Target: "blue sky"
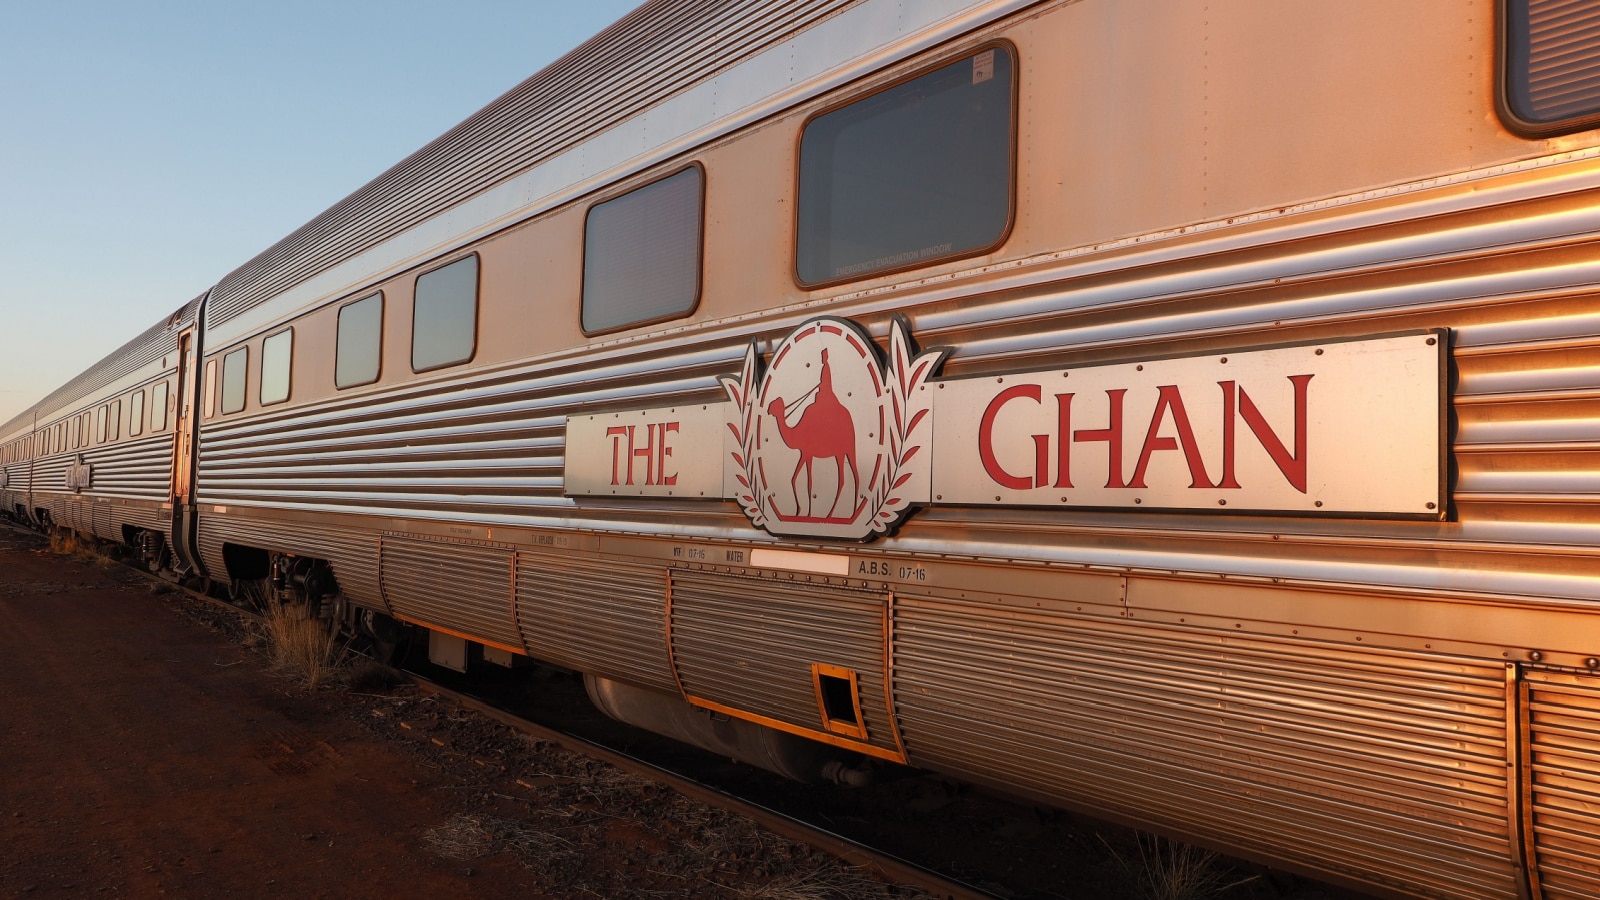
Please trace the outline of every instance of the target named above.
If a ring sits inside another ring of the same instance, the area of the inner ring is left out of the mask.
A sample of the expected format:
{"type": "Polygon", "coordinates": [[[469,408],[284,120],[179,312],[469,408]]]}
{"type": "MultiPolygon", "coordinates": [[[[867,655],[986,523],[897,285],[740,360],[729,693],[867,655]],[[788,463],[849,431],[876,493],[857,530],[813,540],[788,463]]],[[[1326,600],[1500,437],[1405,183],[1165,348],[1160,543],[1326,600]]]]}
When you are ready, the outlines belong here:
{"type": "Polygon", "coordinates": [[[0,0],[0,419],[3,423],[323,210],[632,9],[638,0],[564,2],[292,0],[257,3],[0,0]]]}

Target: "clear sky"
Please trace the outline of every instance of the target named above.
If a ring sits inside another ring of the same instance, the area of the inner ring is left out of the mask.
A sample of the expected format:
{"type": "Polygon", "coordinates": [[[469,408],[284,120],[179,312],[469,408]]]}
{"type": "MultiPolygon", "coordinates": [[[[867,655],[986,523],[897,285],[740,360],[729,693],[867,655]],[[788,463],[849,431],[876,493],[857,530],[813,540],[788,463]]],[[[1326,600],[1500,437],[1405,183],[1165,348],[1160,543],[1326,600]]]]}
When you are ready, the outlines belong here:
{"type": "Polygon", "coordinates": [[[397,0],[284,0],[251,4],[193,0],[0,0],[0,425],[331,205],[635,7],[639,0],[456,0],[450,4],[397,0]]]}

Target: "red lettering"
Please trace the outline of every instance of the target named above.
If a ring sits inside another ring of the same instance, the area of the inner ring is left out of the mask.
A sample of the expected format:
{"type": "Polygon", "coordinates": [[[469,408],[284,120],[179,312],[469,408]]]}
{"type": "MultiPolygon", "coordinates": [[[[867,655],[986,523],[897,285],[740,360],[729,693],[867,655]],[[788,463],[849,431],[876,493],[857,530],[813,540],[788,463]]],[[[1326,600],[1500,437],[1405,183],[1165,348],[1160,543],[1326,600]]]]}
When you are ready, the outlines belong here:
{"type": "Polygon", "coordinates": [[[618,466],[621,456],[621,443],[623,438],[628,435],[628,428],[621,426],[615,426],[606,428],[606,436],[612,440],[612,475],[611,484],[615,486],[619,484],[618,466]]]}
{"type": "MultiPolygon", "coordinates": [[[[994,453],[993,432],[995,421],[1002,407],[1013,399],[1027,398],[1040,403],[1042,395],[1041,388],[1037,385],[1022,384],[1006,389],[991,399],[981,418],[978,438],[980,458],[986,472],[996,483],[1014,490],[1027,490],[1034,486],[1028,478],[1012,475],[1004,470],[994,453]]],[[[1036,440],[1044,436],[1035,436],[1036,440]]]]}
{"type": "Polygon", "coordinates": [[[1176,450],[1181,445],[1191,476],[1190,488],[1210,488],[1214,486],[1208,478],[1198,446],[1177,385],[1164,385],[1159,387],[1159,397],[1129,487],[1146,488],[1145,475],[1153,453],[1162,450],[1176,450]],[[1178,439],[1158,436],[1158,432],[1169,409],[1178,433],[1178,439]]]}
{"type": "Polygon", "coordinates": [[[654,484],[656,444],[656,426],[653,422],[647,426],[647,440],[642,448],[638,448],[634,441],[636,426],[629,426],[630,460],[627,484],[633,484],[633,459],[642,458],[646,461],[646,474],[644,484],[649,485],[654,484]]]}
{"type": "Polygon", "coordinates": [[[676,471],[670,475],[666,475],[666,458],[672,456],[672,448],[668,447],[667,434],[679,432],[680,422],[668,422],[661,425],[660,453],[658,460],[657,471],[662,477],[661,483],[669,486],[676,485],[678,478],[676,471]]]}
{"type": "Polygon", "coordinates": [[[1077,442],[1106,442],[1108,446],[1108,488],[1124,488],[1129,486],[1122,481],[1122,443],[1123,399],[1127,389],[1106,390],[1110,404],[1110,420],[1107,429],[1079,430],[1072,433],[1072,441],[1077,442]]]}
{"type": "Polygon", "coordinates": [[[1055,395],[1058,406],[1058,427],[1057,434],[1061,437],[1058,441],[1057,478],[1054,486],[1058,488],[1073,488],[1070,474],[1070,455],[1071,441],[1067,439],[1071,432],[1071,419],[1070,412],[1073,393],[1055,395]]]}
{"type": "MultiPolygon", "coordinates": [[[[1239,413],[1285,478],[1301,493],[1307,493],[1307,434],[1308,430],[1307,387],[1313,375],[1288,376],[1294,388],[1294,455],[1290,455],[1283,442],[1273,430],[1255,404],[1241,387],[1238,391],[1239,413]]],[[[1225,425],[1225,450],[1231,450],[1231,440],[1226,440],[1232,426],[1229,420],[1225,425]]],[[[1225,458],[1225,473],[1231,475],[1232,459],[1229,453],[1225,458]]]]}
{"type": "Polygon", "coordinates": [[[1218,487],[1228,489],[1240,489],[1235,473],[1235,382],[1231,381],[1218,382],[1223,392],[1222,435],[1223,459],[1223,468],[1222,477],[1218,487]]]}

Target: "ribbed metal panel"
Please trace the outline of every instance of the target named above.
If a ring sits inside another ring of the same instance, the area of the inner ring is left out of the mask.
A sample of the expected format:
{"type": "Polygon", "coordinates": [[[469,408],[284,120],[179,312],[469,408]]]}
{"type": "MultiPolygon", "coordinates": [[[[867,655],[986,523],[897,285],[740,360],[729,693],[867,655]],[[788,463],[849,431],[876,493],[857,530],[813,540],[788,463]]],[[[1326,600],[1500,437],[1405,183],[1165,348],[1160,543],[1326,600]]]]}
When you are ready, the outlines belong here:
{"type": "Polygon", "coordinates": [[[84,461],[93,467],[92,486],[84,491],[85,496],[164,502],[170,497],[173,456],[173,435],[159,434],[93,448],[82,453],[84,461]]]}
{"type": "Polygon", "coordinates": [[[686,694],[810,730],[828,733],[819,709],[812,666],[815,662],[850,669],[857,674],[861,711],[869,744],[888,750],[898,750],[884,695],[884,616],[887,594],[818,584],[676,570],[672,574],[671,637],[674,663],[686,694]]]}
{"type": "Polygon", "coordinates": [[[325,560],[330,564],[341,591],[363,606],[387,610],[378,585],[379,539],[376,531],[341,528],[335,526],[239,515],[209,513],[199,517],[199,545],[202,558],[212,578],[228,578],[222,552],[223,543],[228,543],[325,560]]]}
{"type": "Polygon", "coordinates": [[[496,183],[601,132],[640,111],[661,102],[767,46],[771,45],[860,0],[655,0],[644,5],[527,80],[222,280],[206,309],[207,325],[221,324],[335,264],[365,250],[496,183]]]}
{"type": "Polygon", "coordinates": [[[1593,900],[1600,897],[1600,848],[1595,837],[1600,831],[1600,677],[1552,672],[1529,672],[1530,761],[1533,839],[1544,900],[1593,900]]]}
{"type": "Polygon", "coordinates": [[[122,537],[120,525],[113,522],[111,504],[103,501],[93,501],[86,504],[91,511],[93,533],[102,539],[120,541],[122,537]]]}
{"type": "Polygon", "coordinates": [[[1474,660],[1372,651],[1299,640],[1167,627],[1047,611],[1024,612],[972,601],[897,594],[893,626],[894,694],[911,763],[1024,787],[1062,802],[1118,813],[1183,833],[1381,885],[1463,899],[1516,896],[1509,838],[1505,667],[1474,660]]]}
{"type": "Polygon", "coordinates": [[[1526,2],[1528,51],[1527,96],[1534,115],[1539,121],[1552,121],[1593,113],[1600,107],[1600,7],[1590,0],[1508,0],[1513,3],[1526,2]]]}
{"type": "Polygon", "coordinates": [[[447,629],[514,649],[523,647],[513,610],[512,567],[514,554],[509,549],[412,538],[385,534],[382,539],[380,569],[382,593],[396,616],[447,629]]]}
{"type": "Polygon", "coordinates": [[[533,657],[582,671],[596,673],[636,685],[675,694],[679,691],[668,664],[666,637],[666,606],[667,574],[664,568],[572,552],[562,553],[523,550],[517,554],[517,614],[524,642],[533,657]]]}

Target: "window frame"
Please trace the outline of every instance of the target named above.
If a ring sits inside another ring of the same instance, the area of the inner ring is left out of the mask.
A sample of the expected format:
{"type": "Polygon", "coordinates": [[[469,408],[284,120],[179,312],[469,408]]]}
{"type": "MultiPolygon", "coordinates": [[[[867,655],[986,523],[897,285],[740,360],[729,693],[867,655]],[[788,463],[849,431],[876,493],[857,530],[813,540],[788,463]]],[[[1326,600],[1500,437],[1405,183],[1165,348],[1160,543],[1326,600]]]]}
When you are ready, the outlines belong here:
{"type": "Polygon", "coordinates": [[[409,362],[413,375],[470,364],[476,359],[481,328],[481,303],[483,267],[481,255],[475,250],[417,273],[412,280],[411,350],[409,362]],[[476,259],[475,268],[472,341],[469,354],[464,358],[417,369],[415,358],[416,344],[416,330],[417,286],[423,277],[461,262],[469,258],[476,259]]]}
{"type": "Polygon", "coordinates": [[[796,132],[793,147],[793,180],[791,194],[790,278],[796,287],[807,293],[855,282],[863,282],[955,261],[994,253],[1007,243],[1015,229],[1018,213],[1020,107],[1020,88],[1023,66],[1017,46],[1008,39],[994,38],[935,56],[927,60],[913,60],[907,72],[868,89],[859,89],[860,83],[882,74],[881,70],[840,89],[846,91],[856,88],[859,92],[828,104],[807,115],[796,132]],[[1012,64],[1008,202],[1007,220],[995,241],[986,246],[913,261],[898,266],[816,282],[804,282],[799,273],[800,252],[801,147],[807,130],[814,121],[976,55],[989,49],[1002,49],[1010,55],[1012,64]]]}
{"type": "Polygon", "coordinates": [[[219,374],[218,407],[220,415],[231,415],[245,411],[248,407],[248,380],[250,361],[249,344],[244,344],[222,354],[219,374]],[[228,360],[241,353],[243,354],[243,382],[241,386],[240,405],[232,410],[227,407],[227,384],[228,360]]]}
{"type": "MultiPolygon", "coordinates": [[[[339,304],[335,312],[335,349],[334,382],[335,390],[339,391],[374,384],[382,379],[384,363],[384,339],[386,331],[387,302],[384,290],[380,289],[376,291],[339,304]],[[341,385],[338,380],[339,364],[339,347],[342,324],[342,315],[345,309],[367,301],[377,297],[379,308],[377,339],[377,370],[372,379],[341,385]]],[[[415,329],[413,306],[413,334],[415,329]]]]}
{"type": "Polygon", "coordinates": [[[1513,47],[1512,3],[1517,3],[1524,16],[1531,0],[1496,0],[1496,23],[1495,104],[1502,123],[1508,130],[1520,137],[1531,139],[1540,139],[1589,130],[1600,127],[1600,109],[1584,115],[1552,122],[1543,122],[1525,118],[1515,108],[1511,84],[1514,64],[1530,62],[1520,59],[1513,47]]]}
{"type": "Polygon", "coordinates": [[[143,420],[145,412],[146,396],[145,389],[141,387],[129,394],[129,410],[128,433],[129,438],[140,436],[144,430],[143,420]]]}
{"type": "Polygon", "coordinates": [[[690,317],[698,311],[704,295],[707,220],[708,171],[702,161],[695,159],[663,173],[655,175],[644,181],[629,180],[597,195],[585,209],[580,242],[579,267],[580,290],[579,294],[578,321],[580,332],[586,337],[593,337],[690,317]],[[686,172],[696,168],[699,173],[699,231],[697,239],[696,270],[696,284],[692,302],[686,310],[591,331],[584,326],[584,299],[587,282],[585,276],[589,247],[588,222],[595,208],[686,172]]]}
{"type": "Polygon", "coordinates": [[[167,427],[167,408],[169,403],[170,385],[165,379],[151,386],[151,398],[149,414],[150,434],[163,433],[167,427]],[[159,411],[160,423],[157,426],[157,417],[159,411]],[[157,403],[158,392],[160,397],[159,403],[157,403]]]}
{"type": "Polygon", "coordinates": [[[263,408],[288,402],[291,398],[293,389],[294,347],[295,340],[294,327],[290,326],[268,335],[263,338],[261,346],[261,357],[258,375],[258,406],[263,408]],[[267,384],[266,371],[268,357],[267,342],[284,335],[288,335],[289,349],[288,370],[285,374],[285,390],[281,398],[268,401],[263,394],[267,384]]]}
{"type": "Polygon", "coordinates": [[[107,404],[107,442],[115,442],[120,439],[121,429],[122,399],[118,398],[107,404]]]}
{"type": "Polygon", "coordinates": [[[209,420],[216,416],[220,400],[219,374],[220,364],[220,357],[215,356],[206,361],[202,379],[202,389],[204,393],[204,418],[209,420]]]}

